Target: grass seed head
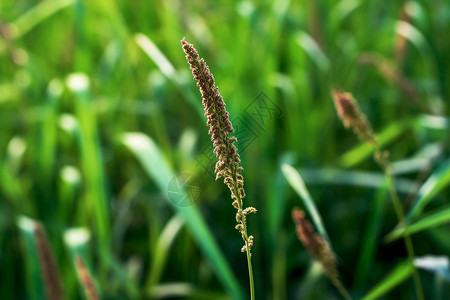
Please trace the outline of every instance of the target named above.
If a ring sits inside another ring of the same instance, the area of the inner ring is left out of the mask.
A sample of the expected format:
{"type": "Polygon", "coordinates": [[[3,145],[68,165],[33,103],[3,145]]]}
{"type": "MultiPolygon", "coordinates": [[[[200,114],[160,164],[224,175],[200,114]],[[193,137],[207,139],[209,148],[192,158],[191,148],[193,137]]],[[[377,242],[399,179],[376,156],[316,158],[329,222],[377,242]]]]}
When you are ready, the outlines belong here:
{"type": "Polygon", "coordinates": [[[352,94],[334,89],[332,91],[332,95],[337,112],[339,117],[343,123],[346,128],[351,128],[354,132],[361,140],[366,142],[374,146],[377,146],[377,142],[372,130],[371,126],[366,117],[360,110],[358,105],[352,94]]]}
{"type": "Polygon", "coordinates": [[[214,152],[218,158],[215,168],[216,179],[223,177],[225,183],[231,191],[232,204],[238,211],[236,215],[236,220],[238,224],[235,228],[240,231],[245,244],[243,248],[244,252],[250,249],[253,243],[253,236],[247,237],[246,224],[246,214],[257,211],[253,208],[248,208],[243,211],[243,199],[245,196],[243,175],[242,177],[243,168],[240,165],[241,160],[234,143],[237,142],[237,138],[228,136],[235,131],[229,119],[229,114],[225,108],[225,104],[222,97],[219,92],[213,76],[204,60],[199,58],[199,54],[192,44],[188,43],[183,37],[181,43],[194,78],[196,80],[202,96],[202,102],[207,120],[206,124],[210,126],[209,131],[214,147],[214,152]]]}
{"type": "Polygon", "coordinates": [[[41,223],[36,222],[34,227],[35,241],[38,254],[39,258],[39,262],[41,270],[43,280],[44,288],[48,300],[58,300],[65,299],[60,277],[54,255],[47,237],[47,235],[41,223]]]}
{"type": "Polygon", "coordinates": [[[333,281],[338,280],[337,261],[334,253],[326,240],[321,236],[315,232],[314,228],[310,222],[305,219],[305,213],[301,210],[295,207],[292,211],[292,217],[296,225],[296,229],[297,233],[299,239],[312,257],[320,263],[323,267],[327,276],[333,281]]]}

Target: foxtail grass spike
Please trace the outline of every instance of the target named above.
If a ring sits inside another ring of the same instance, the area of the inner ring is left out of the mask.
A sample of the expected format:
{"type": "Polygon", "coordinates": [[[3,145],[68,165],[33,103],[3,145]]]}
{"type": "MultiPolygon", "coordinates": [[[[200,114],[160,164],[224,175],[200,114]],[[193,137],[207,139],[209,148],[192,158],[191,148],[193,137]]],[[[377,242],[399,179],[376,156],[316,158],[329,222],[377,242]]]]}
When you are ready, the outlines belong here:
{"type": "Polygon", "coordinates": [[[39,258],[39,263],[40,265],[45,292],[47,299],[52,300],[60,300],[65,298],[59,274],[57,266],[51,247],[44,229],[40,223],[36,222],[34,227],[35,239],[36,246],[39,258]]]}
{"type": "Polygon", "coordinates": [[[89,271],[84,263],[82,259],[78,254],[75,258],[75,265],[78,277],[80,282],[83,287],[85,295],[88,300],[97,300],[99,299],[97,291],[92,277],[89,271]]]}
{"type": "Polygon", "coordinates": [[[202,96],[202,102],[207,120],[207,125],[210,126],[209,133],[214,146],[214,152],[218,158],[215,168],[216,179],[223,177],[225,183],[231,192],[232,203],[233,207],[237,209],[236,218],[237,224],[235,227],[241,234],[244,244],[240,251],[246,253],[247,257],[249,276],[251,300],[255,297],[251,259],[251,249],[254,237],[247,234],[246,216],[251,213],[256,213],[256,209],[252,207],[243,208],[243,199],[245,196],[243,175],[242,177],[243,168],[240,165],[241,160],[234,143],[237,142],[237,138],[228,136],[235,131],[229,119],[229,114],[225,108],[225,104],[215,84],[214,78],[204,60],[199,58],[199,54],[192,44],[188,43],[183,37],[181,43],[194,78],[196,80],[202,96]]]}
{"type": "Polygon", "coordinates": [[[334,253],[331,249],[327,241],[315,232],[313,225],[305,218],[305,213],[301,210],[295,207],[292,211],[292,217],[296,225],[296,229],[298,237],[311,256],[319,262],[320,262],[324,269],[326,274],[329,278],[333,280],[337,280],[338,276],[336,258],[334,253]]]}
{"type": "Polygon", "coordinates": [[[202,102],[207,120],[206,124],[210,126],[209,133],[214,146],[214,152],[218,158],[215,168],[216,179],[223,177],[225,183],[231,191],[232,205],[237,209],[236,220],[238,224],[235,228],[241,232],[245,244],[242,250],[250,249],[253,243],[253,236],[247,236],[245,221],[247,213],[256,213],[256,209],[252,207],[243,209],[243,199],[245,196],[243,176],[241,174],[243,169],[240,165],[241,160],[234,143],[237,142],[237,138],[228,135],[235,132],[229,119],[229,114],[226,110],[224,101],[218,90],[214,78],[204,60],[199,58],[199,54],[192,44],[188,43],[183,37],[181,43],[191,70],[202,95],[202,102]]]}
{"type": "MultiPolygon", "coordinates": [[[[386,184],[393,203],[394,210],[400,223],[405,223],[405,218],[402,206],[394,184],[394,177],[393,177],[388,154],[386,151],[382,151],[374,135],[370,124],[364,114],[360,112],[358,105],[352,95],[348,93],[336,90],[332,90],[331,94],[332,94],[338,115],[344,124],[344,126],[353,130],[359,138],[374,147],[374,158],[377,163],[384,172],[386,177],[386,184]]],[[[416,291],[416,295],[419,300],[423,300],[424,298],[423,290],[421,280],[416,268],[414,268],[413,277],[416,291]]],[[[415,256],[412,241],[409,235],[405,235],[404,238],[405,245],[410,263],[414,265],[414,260],[415,256]]]]}
{"type": "Polygon", "coordinates": [[[351,128],[360,139],[369,143],[369,144],[376,145],[377,143],[372,130],[370,124],[364,114],[361,113],[359,107],[357,103],[351,94],[342,91],[336,90],[332,90],[332,94],[334,101],[335,106],[339,117],[342,121],[346,128],[351,128]]]}
{"type": "Polygon", "coordinates": [[[314,259],[320,263],[324,270],[325,274],[336,287],[345,299],[351,299],[350,295],[341,282],[338,274],[336,256],[329,244],[324,238],[315,231],[313,226],[305,217],[305,213],[301,210],[297,208],[293,208],[292,213],[292,217],[296,226],[298,238],[302,243],[312,257],[314,259]]]}
{"type": "Polygon", "coordinates": [[[381,151],[380,147],[370,124],[365,115],[361,112],[357,103],[352,94],[333,89],[331,94],[333,98],[337,113],[346,128],[351,128],[358,137],[361,140],[371,145],[375,149],[374,158],[381,168],[387,172],[390,172],[388,157],[389,155],[387,151],[381,151]]]}

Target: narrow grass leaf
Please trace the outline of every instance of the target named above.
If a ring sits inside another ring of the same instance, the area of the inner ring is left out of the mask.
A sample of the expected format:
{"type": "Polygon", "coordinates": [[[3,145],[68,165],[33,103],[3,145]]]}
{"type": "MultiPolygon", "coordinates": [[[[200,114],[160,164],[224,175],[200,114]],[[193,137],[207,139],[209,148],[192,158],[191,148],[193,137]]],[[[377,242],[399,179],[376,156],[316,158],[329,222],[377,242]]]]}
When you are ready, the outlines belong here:
{"type": "Polygon", "coordinates": [[[308,191],[302,178],[298,172],[295,168],[288,164],[282,164],[282,170],[284,175],[288,182],[294,190],[299,196],[302,200],[311,217],[314,224],[320,234],[324,238],[330,243],[330,240],[327,233],[321,217],[317,208],[313,200],[308,191]]]}
{"type": "MultiPolygon", "coordinates": [[[[243,294],[229,266],[196,206],[182,207],[175,205],[171,201],[171,206],[184,220],[202,250],[208,258],[218,278],[234,299],[243,299],[243,294]]],[[[123,144],[130,149],[142,166],[148,175],[158,186],[161,192],[167,197],[168,188],[170,181],[174,178],[175,174],[165,159],[158,147],[150,137],[140,133],[126,133],[122,138],[123,144]]],[[[180,187],[180,193],[184,194],[184,197],[190,197],[182,187],[180,187]]]]}
{"type": "Polygon", "coordinates": [[[329,22],[330,26],[329,27],[331,32],[334,32],[339,29],[340,25],[362,4],[361,1],[355,0],[343,0],[341,1],[340,1],[335,4],[330,12],[330,18],[329,22]]]}
{"type": "Polygon", "coordinates": [[[229,300],[230,298],[222,293],[212,292],[199,289],[195,287],[192,283],[184,282],[173,282],[169,283],[160,284],[149,291],[148,296],[152,299],[158,299],[175,298],[177,299],[182,298],[186,298],[200,300],[208,300],[212,299],[217,300],[229,300]]]}
{"type": "Polygon", "coordinates": [[[17,224],[19,228],[22,238],[24,249],[23,255],[24,259],[26,275],[26,287],[28,294],[29,299],[35,300],[46,299],[40,268],[39,257],[35,241],[34,230],[36,222],[33,220],[25,216],[20,216],[17,221],[17,224]]]}
{"type": "Polygon", "coordinates": [[[404,224],[390,233],[385,237],[385,242],[391,242],[406,235],[409,235],[432,228],[438,226],[444,225],[445,224],[450,223],[450,207],[445,209],[441,209],[436,212],[424,217],[405,227],[404,224]]]}
{"type": "MultiPolygon", "coordinates": [[[[383,187],[385,183],[385,177],[382,173],[378,172],[352,171],[348,171],[343,169],[325,168],[318,169],[302,168],[298,170],[302,175],[302,177],[307,184],[319,184],[336,185],[357,186],[377,189],[383,187]]],[[[403,178],[397,178],[395,184],[397,192],[408,194],[413,190],[417,190],[417,186],[414,181],[403,178]]]]}
{"type": "Polygon", "coordinates": [[[432,200],[435,195],[450,184],[450,159],[442,164],[436,171],[429,176],[429,177],[421,187],[410,211],[406,217],[410,220],[418,217],[423,210],[426,205],[432,200]]]}
{"type": "Polygon", "coordinates": [[[187,83],[179,74],[175,69],[171,63],[150,38],[142,34],[138,33],[134,37],[136,43],[144,52],[156,65],[163,75],[167,77],[179,90],[181,94],[186,97],[188,101],[193,107],[199,115],[201,117],[203,117],[203,111],[200,104],[199,106],[198,96],[194,94],[191,87],[187,83]]]}
{"type": "Polygon", "coordinates": [[[431,48],[426,39],[424,35],[415,27],[409,23],[404,21],[399,21],[396,25],[396,33],[404,37],[412,43],[420,52],[424,59],[430,56],[431,48]]]}
{"type": "Polygon", "coordinates": [[[146,288],[150,290],[158,283],[161,277],[164,265],[165,265],[170,248],[177,235],[184,224],[184,220],[179,217],[180,216],[175,216],[169,221],[163,230],[159,237],[154,251],[154,255],[151,260],[153,263],[152,267],[149,271],[149,276],[147,281],[146,288]]]}
{"type": "Polygon", "coordinates": [[[74,94],[76,117],[79,122],[80,136],[81,141],[80,145],[82,171],[84,179],[84,199],[87,208],[92,210],[93,214],[93,221],[98,239],[98,249],[100,257],[100,265],[102,276],[105,276],[107,267],[104,260],[109,250],[110,241],[109,214],[104,166],[97,121],[97,115],[92,103],[92,98],[89,87],[90,83],[89,77],[85,74],[81,73],[74,73],[67,76],[67,85],[70,90],[74,94]]]}
{"type": "MultiPolygon", "coordinates": [[[[89,250],[88,248],[91,235],[87,228],[72,228],[65,231],[64,236],[64,241],[66,245],[70,255],[70,259],[73,263],[74,270],[74,274],[78,274],[79,270],[77,269],[76,260],[78,256],[83,260],[83,264],[84,268],[88,271],[90,275],[91,281],[93,281],[96,288],[97,293],[100,293],[98,289],[98,284],[96,278],[94,278],[88,254],[89,250]]],[[[81,286],[81,290],[84,295],[85,290],[83,286],[81,286]]],[[[77,280],[75,276],[75,284],[77,285],[77,280]]],[[[84,298],[89,300],[86,294],[84,298]]]]}
{"type": "Polygon", "coordinates": [[[297,36],[297,42],[300,46],[307,54],[310,58],[317,66],[320,70],[324,72],[328,70],[330,66],[329,60],[320,48],[316,41],[309,35],[305,32],[301,31],[297,36]]]}
{"type": "Polygon", "coordinates": [[[414,273],[414,268],[412,264],[408,262],[402,262],[397,265],[392,272],[387,275],[381,282],[365,295],[362,299],[365,300],[378,299],[390,291],[404,281],[410,277],[414,273]]]}
{"type": "Polygon", "coordinates": [[[48,0],[40,2],[24,14],[12,24],[12,38],[18,38],[25,34],[37,25],[46,19],[60,10],[74,3],[75,0],[48,0]]]}

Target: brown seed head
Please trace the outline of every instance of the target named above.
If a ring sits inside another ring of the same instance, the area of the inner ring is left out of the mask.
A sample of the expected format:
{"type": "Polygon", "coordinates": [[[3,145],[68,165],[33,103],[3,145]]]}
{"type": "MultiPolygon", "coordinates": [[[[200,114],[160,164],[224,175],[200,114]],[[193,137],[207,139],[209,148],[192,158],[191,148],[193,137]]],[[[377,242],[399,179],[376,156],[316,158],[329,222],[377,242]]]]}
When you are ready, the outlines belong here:
{"type": "Polygon", "coordinates": [[[94,282],[90,273],[83,261],[83,260],[78,254],[75,258],[75,265],[78,276],[80,282],[83,287],[86,297],[89,300],[95,300],[99,299],[97,291],[94,282]]]}
{"type": "Polygon", "coordinates": [[[350,93],[348,93],[333,89],[332,91],[332,95],[337,112],[339,117],[342,121],[345,127],[349,128],[350,127],[360,139],[374,146],[378,146],[370,124],[364,114],[361,113],[356,101],[350,93]]]}
{"type": "Polygon", "coordinates": [[[243,168],[240,165],[241,160],[234,143],[237,142],[237,138],[228,136],[235,131],[229,119],[229,114],[225,108],[225,104],[215,84],[214,78],[204,60],[199,58],[199,54],[192,44],[188,43],[183,37],[181,43],[194,78],[199,86],[202,97],[202,102],[207,120],[207,125],[210,126],[209,133],[214,146],[214,152],[218,158],[215,168],[216,179],[223,177],[225,183],[231,191],[232,204],[238,211],[236,218],[238,224],[235,228],[241,232],[245,245],[242,249],[245,251],[250,249],[254,240],[247,237],[246,226],[246,213],[257,212],[253,207],[243,211],[243,199],[245,196],[243,175],[242,177],[243,168]]]}
{"type": "Polygon", "coordinates": [[[303,211],[295,207],[292,211],[292,217],[296,225],[296,229],[297,233],[299,239],[310,254],[314,259],[321,263],[325,271],[325,273],[330,279],[334,280],[338,279],[337,265],[336,258],[334,253],[331,249],[327,241],[314,231],[314,227],[312,225],[309,221],[305,219],[305,215],[303,211]]]}
{"type": "Polygon", "coordinates": [[[35,241],[38,254],[39,258],[39,262],[43,279],[44,287],[47,299],[52,300],[56,300],[65,299],[65,298],[58,270],[53,253],[44,228],[40,223],[36,222],[34,227],[35,241]]]}

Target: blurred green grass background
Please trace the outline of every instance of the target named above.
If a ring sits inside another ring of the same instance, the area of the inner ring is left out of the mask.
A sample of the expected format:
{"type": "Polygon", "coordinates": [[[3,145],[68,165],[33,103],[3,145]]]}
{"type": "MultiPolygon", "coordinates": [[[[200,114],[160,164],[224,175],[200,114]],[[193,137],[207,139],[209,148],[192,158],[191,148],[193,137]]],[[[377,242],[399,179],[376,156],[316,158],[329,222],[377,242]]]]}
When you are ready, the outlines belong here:
{"type": "MultiPolygon", "coordinates": [[[[329,91],[334,87],[351,91],[379,135],[379,140],[390,153],[398,189],[407,215],[417,256],[447,256],[450,252],[449,159],[450,37],[450,3],[444,0],[424,1],[323,0],[203,1],[166,0],[162,1],[1,0],[0,7],[0,288],[2,299],[46,299],[31,224],[40,220],[47,231],[67,299],[83,299],[72,258],[80,254],[88,265],[103,299],[242,299],[248,296],[248,281],[245,257],[240,251],[242,240],[236,230],[229,192],[221,182],[215,182],[203,165],[203,156],[212,152],[200,98],[180,45],[182,37],[193,43],[212,71],[231,117],[243,130],[238,130],[246,193],[245,203],[260,211],[248,220],[250,233],[254,235],[253,260],[257,299],[338,299],[340,295],[311,260],[297,238],[290,213],[293,206],[304,206],[284,177],[281,166],[289,163],[300,172],[321,214],[338,259],[342,281],[355,299],[361,298],[385,279],[393,284],[383,299],[415,299],[410,272],[392,272],[396,265],[401,269],[407,257],[398,231],[385,238],[398,224],[384,185],[382,173],[371,158],[371,148],[360,143],[337,119],[329,91]],[[194,196],[195,204],[185,208],[170,201],[169,185],[176,174],[194,174],[201,192],[194,196]],[[262,120],[248,112],[263,112],[262,120]],[[277,114],[269,114],[268,108],[276,108],[277,114]]],[[[450,296],[448,268],[432,265],[431,270],[419,270],[427,299],[446,299],[450,296]]]]}

